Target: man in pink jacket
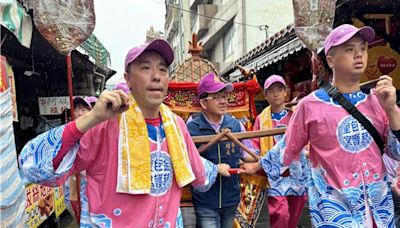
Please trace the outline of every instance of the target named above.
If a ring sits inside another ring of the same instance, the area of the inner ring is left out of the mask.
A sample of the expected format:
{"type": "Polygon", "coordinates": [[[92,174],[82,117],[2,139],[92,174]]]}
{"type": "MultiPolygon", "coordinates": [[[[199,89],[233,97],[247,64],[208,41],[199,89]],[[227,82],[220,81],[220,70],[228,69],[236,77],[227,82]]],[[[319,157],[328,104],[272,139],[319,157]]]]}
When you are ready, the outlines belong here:
{"type": "Polygon", "coordinates": [[[173,51],[169,44],[160,38],[151,42],[134,47],[128,53],[125,60],[125,79],[132,92],[130,96],[120,90],[103,92],[92,110],[71,123],[49,131],[30,141],[24,148],[19,158],[19,162],[23,173],[29,181],[53,186],[61,184],[70,174],[86,170],[87,180],[87,187],[83,197],[80,227],[183,227],[183,222],[179,207],[182,190],[185,184],[190,184],[200,191],[206,191],[213,184],[218,173],[229,176],[228,170],[229,166],[225,164],[215,165],[200,157],[182,119],[174,114],[162,103],[167,92],[169,77],[168,67],[173,61],[173,51]]]}
{"type": "MultiPolygon", "coordinates": [[[[395,227],[393,204],[391,191],[387,183],[387,175],[382,160],[380,149],[366,129],[338,103],[332,99],[324,89],[319,89],[301,100],[289,123],[285,137],[276,144],[267,154],[272,157],[271,153],[279,157],[280,163],[273,163],[265,156],[259,163],[251,164],[246,164],[244,173],[252,173],[262,168],[267,173],[279,177],[282,171],[286,170],[293,160],[299,160],[300,151],[310,142],[309,156],[311,163],[311,170],[308,183],[308,194],[311,219],[313,227],[382,227],[395,227]]],[[[384,152],[390,157],[400,161],[400,111],[396,104],[396,90],[392,83],[392,78],[384,75],[369,95],[360,90],[360,80],[367,66],[368,52],[368,43],[374,39],[375,33],[371,27],[357,28],[349,24],[345,24],[333,29],[326,39],[324,48],[327,62],[333,73],[332,85],[336,87],[348,101],[352,103],[370,121],[386,144],[384,152]]]]}
{"type": "MultiPolygon", "coordinates": [[[[296,227],[300,218],[302,210],[307,200],[306,191],[306,183],[307,179],[306,172],[308,165],[307,159],[305,153],[301,153],[299,162],[293,162],[290,166],[290,174],[288,177],[270,178],[268,180],[270,187],[267,192],[268,196],[267,200],[270,219],[270,224],[271,228],[287,228],[296,227]]],[[[265,97],[268,102],[269,106],[262,111],[257,117],[254,124],[254,130],[278,128],[287,127],[294,112],[285,106],[285,98],[287,94],[287,88],[286,83],[283,77],[279,75],[271,75],[266,80],[264,84],[264,91],[265,97]]],[[[254,147],[260,150],[260,156],[263,156],[275,144],[284,136],[282,135],[277,135],[272,138],[253,138],[254,147]]],[[[279,157],[275,157],[275,162],[279,164],[279,157]]],[[[274,159],[271,156],[271,161],[274,159]]]]}

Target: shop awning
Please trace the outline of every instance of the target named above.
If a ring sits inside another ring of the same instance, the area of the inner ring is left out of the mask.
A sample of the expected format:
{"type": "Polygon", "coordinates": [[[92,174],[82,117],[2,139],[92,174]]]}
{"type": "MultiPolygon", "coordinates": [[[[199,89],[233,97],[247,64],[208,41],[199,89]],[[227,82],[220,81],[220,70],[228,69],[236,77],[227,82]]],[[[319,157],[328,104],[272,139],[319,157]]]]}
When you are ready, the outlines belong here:
{"type": "MultiPolygon", "coordinates": [[[[253,69],[258,70],[269,65],[279,61],[286,57],[303,49],[306,46],[296,37],[295,37],[283,45],[273,48],[256,58],[244,64],[244,68],[249,69],[253,69]]],[[[230,80],[234,80],[241,77],[241,71],[237,70],[230,74],[230,80]]]]}
{"type": "Polygon", "coordinates": [[[246,64],[245,67],[246,68],[250,69],[254,68],[254,69],[258,70],[271,64],[281,60],[294,53],[299,51],[303,48],[305,48],[305,46],[297,37],[285,44],[274,49],[269,51],[246,64]]]}
{"type": "Polygon", "coordinates": [[[241,73],[236,67],[237,65],[241,65],[248,69],[254,68],[252,69],[258,70],[271,64],[277,62],[290,55],[294,53],[299,51],[305,47],[302,43],[297,37],[294,31],[294,24],[290,24],[278,32],[273,35],[238,59],[234,62],[228,67],[221,72],[221,75],[229,76],[230,81],[235,81],[241,78],[241,73]]]}
{"type": "Polygon", "coordinates": [[[111,64],[110,55],[110,54],[100,41],[97,38],[93,33],[87,40],[80,45],[81,48],[86,52],[94,59],[96,63],[104,66],[108,66],[111,64]]]}
{"type": "Polygon", "coordinates": [[[25,9],[15,0],[0,0],[0,24],[2,25],[14,34],[20,43],[25,47],[29,48],[31,44],[32,34],[32,20],[30,15],[26,13],[25,9]]]}

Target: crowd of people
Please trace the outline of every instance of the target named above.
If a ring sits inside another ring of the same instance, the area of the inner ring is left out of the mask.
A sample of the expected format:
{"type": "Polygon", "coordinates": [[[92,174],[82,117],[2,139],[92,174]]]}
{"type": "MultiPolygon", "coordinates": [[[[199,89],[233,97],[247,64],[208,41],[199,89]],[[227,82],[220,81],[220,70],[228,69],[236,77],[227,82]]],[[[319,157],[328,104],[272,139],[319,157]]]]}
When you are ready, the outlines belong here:
{"type": "Polygon", "coordinates": [[[260,130],[287,127],[286,134],[241,141],[248,148],[259,156],[259,160],[251,156],[239,146],[228,141],[216,143],[200,154],[197,149],[202,145],[194,144],[191,137],[216,134],[225,129],[235,132],[244,132],[245,128],[240,121],[227,113],[227,94],[233,90],[232,84],[223,82],[216,74],[206,74],[198,84],[197,95],[203,111],[186,123],[163,103],[168,87],[170,66],[174,59],[173,49],[166,41],[159,39],[132,48],[126,56],[124,77],[126,81],[114,90],[102,92],[97,101],[80,98],[74,100],[76,120],[50,130],[29,141],[23,149],[18,159],[22,176],[31,182],[50,186],[65,185],[67,206],[83,227],[184,227],[180,205],[183,186],[190,185],[198,227],[233,227],[235,214],[240,200],[239,174],[266,175],[270,187],[267,192],[267,206],[269,211],[271,227],[290,228],[297,226],[303,208],[308,199],[312,227],[393,227],[400,225],[398,179],[400,154],[400,110],[396,103],[396,90],[391,77],[383,75],[369,94],[360,90],[360,79],[366,68],[368,59],[368,44],[376,35],[371,27],[358,28],[345,24],[333,29],[326,39],[324,49],[326,60],[333,74],[332,87],[370,121],[384,144],[381,149],[375,136],[337,101],[327,89],[321,88],[302,98],[296,107],[286,108],[287,85],[283,77],[275,74],[267,77],[263,88],[268,107],[261,112],[255,121],[254,130],[260,130]],[[79,175],[80,193],[72,192],[76,187],[76,180],[79,175]],[[76,194],[80,194],[80,202],[74,204],[76,194]],[[240,169],[237,174],[230,172],[232,168],[240,169]]]}

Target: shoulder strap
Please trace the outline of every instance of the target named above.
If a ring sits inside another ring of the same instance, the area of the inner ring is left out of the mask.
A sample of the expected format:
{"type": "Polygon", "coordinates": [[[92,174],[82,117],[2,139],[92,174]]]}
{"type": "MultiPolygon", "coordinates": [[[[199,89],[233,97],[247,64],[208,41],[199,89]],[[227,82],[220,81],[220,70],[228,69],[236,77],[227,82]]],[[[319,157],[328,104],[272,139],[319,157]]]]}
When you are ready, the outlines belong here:
{"type": "Polygon", "coordinates": [[[319,78],[318,83],[319,87],[324,89],[329,95],[329,96],[333,98],[333,100],[337,102],[356,119],[369,133],[373,138],[375,142],[378,146],[380,150],[382,155],[383,155],[384,151],[384,146],[385,148],[383,141],[378,132],[376,129],[366,117],[352,104],[337,90],[337,88],[328,83],[326,83],[323,79],[319,78]]]}

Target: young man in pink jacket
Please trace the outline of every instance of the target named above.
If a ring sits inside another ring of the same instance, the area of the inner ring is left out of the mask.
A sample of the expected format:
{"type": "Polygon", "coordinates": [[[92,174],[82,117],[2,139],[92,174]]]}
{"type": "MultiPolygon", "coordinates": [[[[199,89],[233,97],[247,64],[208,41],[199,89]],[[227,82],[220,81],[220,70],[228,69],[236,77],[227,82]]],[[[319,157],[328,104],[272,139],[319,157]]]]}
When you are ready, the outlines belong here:
{"type": "MultiPolygon", "coordinates": [[[[301,153],[299,162],[293,162],[290,166],[290,174],[288,177],[268,178],[269,187],[267,194],[268,207],[270,219],[270,224],[271,228],[289,228],[296,227],[300,218],[302,210],[307,200],[306,189],[307,178],[306,173],[308,166],[307,158],[304,153],[301,153]]],[[[287,86],[283,77],[279,75],[271,75],[266,80],[264,84],[264,91],[265,97],[269,104],[257,117],[254,126],[254,130],[260,130],[287,127],[294,112],[285,106],[285,98],[287,94],[287,86]]],[[[284,135],[277,135],[273,137],[255,138],[252,140],[256,148],[260,150],[261,157],[270,150],[284,135]]],[[[279,157],[275,157],[275,162],[279,164],[279,157]]],[[[272,162],[274,157],[270,157],[272,162]]]]}
{"type": "MultiPolygon", "coordinates": [[[[308,194],[311,218],[313,227],[374,227],[395,227],[393,202],[390,188],[387,183],[386,171],[382,161],[381,151],[368,131],[350,114],[338,103],[332,99],[324,89],[319,89],[301,100],[289,124],[285,137],[274,146],[266,155],[275,154],[280,157],[280,162],[277,166],[265,157],[258,163],[244,165],[245,173],[252,173],[262,168],[265,172],[278,177],[289,165],[294,160],[299,160],[300,151],[310,142],[309,156],[311,163],[311,171],[308,184],[308,194]]],[[[392,78],[388,76],[381,76],[380,80],[369,95],[360,90],[360,80],[367,66],[368,52],[368,42],[372,41],[375,35],[374,29],[367,27],[357,28],[352,25],[345,24],[333,29],[326,39],[324,48],[327,62],[333,73],[332,85],[336,87],[348,101],[352,103],[374,126],[385,143],[385,153],[396,160],[400,160],[400,111],[396,104],[396,90],[392,83],[392,78]]]]}

